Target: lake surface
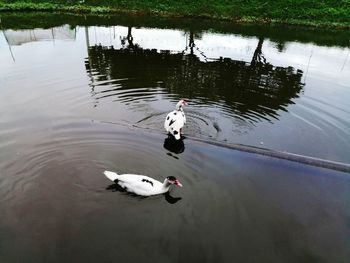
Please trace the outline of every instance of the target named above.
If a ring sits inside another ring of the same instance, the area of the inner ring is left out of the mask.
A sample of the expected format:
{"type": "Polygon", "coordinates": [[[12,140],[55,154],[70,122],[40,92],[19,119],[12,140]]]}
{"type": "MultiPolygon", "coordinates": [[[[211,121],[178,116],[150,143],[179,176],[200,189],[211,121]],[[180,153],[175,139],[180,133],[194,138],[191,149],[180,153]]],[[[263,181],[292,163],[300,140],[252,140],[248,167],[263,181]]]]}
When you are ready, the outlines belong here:
{"type": "Polygon", "coordinates": [[[350,35],[349,31],[321,30],[275,26],[236,25],[204,21],[125,16],[101,17],[46,14],[1,14],[0,61],[0,262],[265,262],[348,262],[350,255],[350,181],[349,174],[231,149],[232,145],[241,144],[350,164],[350,35]],[[171,192],[171,197],[138,198],[118,191],[102,174],[104,170],[148,175],[159,180],[171,175],[180,179],[184,186],[171,192]],[[163,129],[164,118],[181,97],[191,101],[185,109],[187,119],[184,140],[178,143],[169,140],[163,129]]]}

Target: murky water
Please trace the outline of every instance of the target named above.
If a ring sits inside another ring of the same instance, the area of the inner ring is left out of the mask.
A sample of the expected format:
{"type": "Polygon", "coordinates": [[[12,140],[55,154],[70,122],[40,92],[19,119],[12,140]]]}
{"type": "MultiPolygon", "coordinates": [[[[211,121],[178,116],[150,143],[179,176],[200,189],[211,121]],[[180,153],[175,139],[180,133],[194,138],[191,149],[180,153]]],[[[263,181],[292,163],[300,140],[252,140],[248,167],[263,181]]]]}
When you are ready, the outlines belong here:
{"type": "Polygon", "coordinates": [[[349,33],[342,31],[318,31],[299,28],[242,26],[194,20],[180,20],[122,17],[107,18],[63,16],[39,14],[17,16],[1,14],[0,53],[0,262],[137,262],[321,262],[346,262],[350,257],[350,178],[347,174],[216,146],[203,141],[256,146],[341,162],[350,163],[350,64],[349,33]],[[128,173],[145,174],[160,180],[169,175],[179,177],[185,187],[172,191],[172,199],[161,196],[143,199],[116,192],[102,173],[105,169],[128,173]],[[179,98],[189,98],[190,104],[185,110],[188,122],[184,130],[187,138],[175,145],[168,141],[162,125],[166,114],[173,109],[179,98]]]}

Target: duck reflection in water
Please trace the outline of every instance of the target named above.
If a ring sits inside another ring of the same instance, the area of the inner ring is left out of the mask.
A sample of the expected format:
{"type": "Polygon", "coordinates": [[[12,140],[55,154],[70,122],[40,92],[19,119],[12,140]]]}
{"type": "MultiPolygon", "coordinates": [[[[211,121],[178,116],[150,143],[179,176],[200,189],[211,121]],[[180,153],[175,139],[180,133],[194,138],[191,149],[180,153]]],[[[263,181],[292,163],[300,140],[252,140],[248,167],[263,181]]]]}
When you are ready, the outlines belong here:
{"type": "MultiPolygon", "coordinates": [[[[150,197],[148,196],[141,196],[128,192],[122,187],[115,183],[106,187],[106,190],[113,192],[121,192],[138,199],[141,200],[148,198],[150,197]]],[[[183,198],[181,197],[175,197],[171,196],[169,192],[167,192],[163,194],[163,195],[166,201],[170,204],[174,204],[181,200],[183,198]]]]}
{"type": "MultiPolygon", "coordinates": [[[[171,152],[176,154],[180,154],[184,152],[185,148],[184,141],[182,140],[186,137],[183,136],[182,135],[180,140],[176,140],[172,135],[168,135],[168,136],[169,137],[165,138],[163,146],[165,149],[171,152]]],[[[172,156],[174,157],[176,157],[170,154],[172,153],[168,153],[172,156]]]]}

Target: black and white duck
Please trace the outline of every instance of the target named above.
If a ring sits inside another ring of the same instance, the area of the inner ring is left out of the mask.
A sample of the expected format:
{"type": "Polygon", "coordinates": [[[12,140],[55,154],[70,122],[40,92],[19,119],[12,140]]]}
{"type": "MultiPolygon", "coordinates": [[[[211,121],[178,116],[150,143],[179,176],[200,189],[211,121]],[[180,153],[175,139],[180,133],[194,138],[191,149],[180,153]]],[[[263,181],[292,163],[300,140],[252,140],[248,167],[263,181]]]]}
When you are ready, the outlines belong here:
{"type": "Polygon", "coordinates": [[[169,134],[173,135],[176,140],[180,140],[181,136],[183,126],[186,124],[186,117],[184,112],[183,107],[184,106],[188,105],[187,101],[183,99],[181,99],[176,105],[176,109],[167,115],[164,123],[164,127],[168,134],[169,134]]]}
{"type": "Polygon", "coordinates": [[[144,196],[149,196],[167,193],[172,185],[178,186],[179,187],[183,187],[179,180],[174,177],[175,176],[170,176],[166,177],[163,183],[150,177],[144,175],[128,174],[118,174],[114,172],[109,171],[105,171],[104,173],[106,177],[117,184],[128,192],[133,193],[137,195],[144,196]]]}

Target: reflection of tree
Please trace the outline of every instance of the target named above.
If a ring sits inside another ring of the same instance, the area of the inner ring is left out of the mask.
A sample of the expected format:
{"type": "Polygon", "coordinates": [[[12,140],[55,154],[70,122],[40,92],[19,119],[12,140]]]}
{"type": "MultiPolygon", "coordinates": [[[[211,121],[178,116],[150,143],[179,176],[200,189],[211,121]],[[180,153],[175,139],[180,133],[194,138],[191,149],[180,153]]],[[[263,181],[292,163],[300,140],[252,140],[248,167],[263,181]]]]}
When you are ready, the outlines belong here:
{"type": "Polygon", "coordinates": [[[138,48],[138,45],[133,43],[132,29],[133,28],[129,26],[128,28],[128,32],[126,37],[122,37],[120,38],[122,46],[125,48],[131,48],[129,49],[138,48]],[[127,46],[126,44],[127,41],[127,46]]]}
{"type": "Polygon", "coordinates": [[[255,50],[252,58],[251,65],[253,67],[255,67],[256,63],[260,63],[261,62],[266,63],[266,59],[264,57],[262,53],[262,48],[264,39],[263,38],[259,38],[259,40],[257,46],[255,50]]]}
{"type": "Polygon", "coordinates": [[[188,46],[190,49],[190,54],[193,55],[194,53],[194,49],[195,45],[194,40],[194,36],[193,32],[190,32],[189,37],[189,42],[188,46]]]}
{"type": "MultiPolygon", "coordinates": [[[[169,51],[160,51],[138,48],[137,49],[125,48],[118,50],[101,46],[94,46],[89,48],[89,58],[87,67],[96,73],[94,77],[97,82],[106,79],[127,79],[131,81],[122,81],[117,88],[125,90],[149,87],[148,89],[160,86],[170,94],[176,94],[180,97],[194,98],[199,102],[208,100],[223,103],[229,111],[234,111],[254,121],[261,118],[277,117],[277,109],[286,110],[286,106],[292,102],[292,98],[297,97],[303,86],[301,82],[302,72],[291,67],[277,67],[267,62],[262,53],[263,39],[260,38],[250,63],[224,58],[208,62],[201,61],[197,56],[191,53],[187,55],[181,53],[173,54],[169,51]]],[[[155,99],[156,94],[148,92],[146,97],[155,99]]],[[[101,91],[97,98],[103,98],[103,91],[101,91]]],[[[124,96],[138,96],[134,92],[124,96]]]]}
{"type": "Polygon", "coordinates": [[[126,27],[130,26],[137,27],[176,29],[199,32],[207,32],[209,28],[213,32],[227,33],[245,36],[246,37],[263,37],[282,46],[288,42],[313,43],[323,46],[334,46],[349,47],[349,30],[327,30],[296,26],[274,25],[234,24],[230,22],[214,21],[213,20],[183,19],[148,16],[128,16],[124,14],[123,16],[110,16],[90,15],[86,16],[66,14],[29,12],[15,13],[1,13],[1,19],[3,30],[10,29],[17,30],[55,27],[67,24],[74,26],[113,26],[117,25],[126,27]]]}
{"type": "Polygon", "coordinates": [[[204,60],[207,60],[207,58],[203,52],[197,47],[196,46],[195,41],[194,41],[196,36],[197,39],[199,36],[200,35],[196,35],[193,31],[189,31],[188,38],[188,42],[186,37],[186,47],[184,51],[183,52],[184,55],[186,51],[189,50],[189,55],[191,55],[195,56],[195,51],[197,51],[198,52],[200,56],[204,58],[204,60]]]}

